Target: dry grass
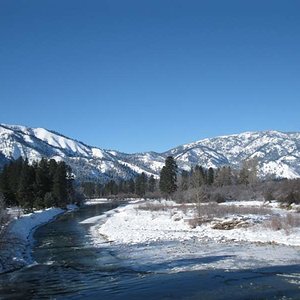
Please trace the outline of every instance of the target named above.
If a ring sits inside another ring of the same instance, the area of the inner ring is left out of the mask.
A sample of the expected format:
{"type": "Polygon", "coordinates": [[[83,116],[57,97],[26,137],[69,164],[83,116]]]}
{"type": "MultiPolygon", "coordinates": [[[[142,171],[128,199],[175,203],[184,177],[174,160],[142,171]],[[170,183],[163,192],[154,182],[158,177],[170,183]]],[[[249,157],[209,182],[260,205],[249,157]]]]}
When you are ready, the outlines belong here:
{"type": "Polygon", "coordinates": [[[173,206],[171,206],[164,203],[157,203],[147,202],[138,206],[138,209],[148,211],[167,211],[175,207],[173,206]]]}
{"type": "Polygon", "coordinates": [[[300,227],[300,216],[293,214],[288,214],[285,216],[275,216],[273,217],[269,220],[264,223],[265,227],[275,231],[282,230],[282,229],[286,231],[286,233],[289,233],[291,229],[300,227]]]}
{"type": "Polygon", "coordinates": [[[228,215],[247,215],[251,214],[256,215],[262,215],[271,214],[272,212],[271,210],[264,207],[255,207],[231,205],[221,205],[214,203],[210,203],[206,205],[200,205],[202,204],[197,205],[197,216],[200,218],[207,217],[205,218],[211,219],[216,218],[220,218],[224,217],[228,215]]]}
{"type": "Polygon", "coordinates": [[[216,218],[224,218],[230,215],[240,216],[255,215],[263,215],[272,214],[272,210],[264,207],[255,207],[231,205],[220,205],[216,203],[209,203],[205,204],[200,204],[196,205],[196,213],[194,218],[189,220],[189,225],[194,228],[202,224],[207,223],[212,221],[216,218]]]}

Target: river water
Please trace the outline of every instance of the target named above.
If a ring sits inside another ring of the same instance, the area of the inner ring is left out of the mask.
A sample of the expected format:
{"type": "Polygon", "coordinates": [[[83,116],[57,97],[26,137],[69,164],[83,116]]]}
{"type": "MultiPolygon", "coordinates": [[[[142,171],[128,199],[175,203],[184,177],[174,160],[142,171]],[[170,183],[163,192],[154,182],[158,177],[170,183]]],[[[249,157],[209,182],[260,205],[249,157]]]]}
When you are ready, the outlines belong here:
{"type": "Polygon", "coordinates": [[[90,224],[82,224],[81,221],[100,214],[112,208],[111,204],[100,204],[84,207],[77,211],[61,216],[55,221],[37,229],[34,235],[35,243],[33,249],[33,258],[37,263],[16,271],[0,275],[0,299],[300,299],[300,265],[274,266],[257,269],[235,270],[210,270],[192,271],[168,274],[149,271],[139,271],[120,260],[109,246],[100,248],[94,247],[89,235],[90,224]]]}

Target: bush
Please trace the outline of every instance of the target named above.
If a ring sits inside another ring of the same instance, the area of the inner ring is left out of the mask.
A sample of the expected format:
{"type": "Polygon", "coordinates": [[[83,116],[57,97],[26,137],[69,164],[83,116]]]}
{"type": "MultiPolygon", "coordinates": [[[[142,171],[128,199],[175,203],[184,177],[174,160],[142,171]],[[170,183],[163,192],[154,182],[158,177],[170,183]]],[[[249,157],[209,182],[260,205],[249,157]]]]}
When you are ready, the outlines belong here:
{"type": "Polygon", "coordinates": [[[296,204],[300,203],[300,197],[299,193],[297,193],[293,191],[292,192],[288,192],[290,193],[283,199],[283,203],[284,202],[290,205],[290,204],[294,203],[296,204]]]}
{"type": "Polygon", "coordinates": [[[171,208],[173,208],[174,207],[166,204],[167,203],[154,202],[156,203],[151,202],[147,202],[138,206],[138,209],[142,210],[151,211],[166,211],[171,208]]]}
{"type": "Polygon", "coordinates": [[[288,214],[285,216],[279,216],[273,217],[269,220],[264,223],[265,227],[275,231],[282,230],[282,229],[286,231],[286,233],[289,233],[291,229],[300,227],[300,216],[292,214],[288,214]]]}
{"type": "Polygon", "coordinates": [[[224,197],[225,196],[219,193],[214,193],[216,194],[212,194],[210,197],[210,200],[217,203],[222,203],[226,201],[226,198],[224,197]]]}
{"type": "Polygon", "coordinates": [[[251,207],[247,206],[227,205],[220,205],[216,203],[208,203],[210,204],[202,205],[197,205],[197,213],[198,217],[206,217],[210,219],[216,218],[220,218],[224,217],[228,215],[248,215],[246,214],[262,215],[271,214],[271,210],[263,207],[251,207]]]}

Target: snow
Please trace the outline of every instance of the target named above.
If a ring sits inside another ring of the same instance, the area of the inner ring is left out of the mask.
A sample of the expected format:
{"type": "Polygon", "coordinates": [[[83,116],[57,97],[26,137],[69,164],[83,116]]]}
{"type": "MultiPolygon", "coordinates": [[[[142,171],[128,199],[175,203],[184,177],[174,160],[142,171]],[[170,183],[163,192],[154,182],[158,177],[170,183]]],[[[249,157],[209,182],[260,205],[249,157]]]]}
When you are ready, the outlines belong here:
{"type": "Polygon", "coordinates": [[[106,198],[99,198],[95,199],[88,199],[83,203],[86,205],[93,205],[103,203],[107,203],[108,201],[108,199],[106,198]]]}
{"type": "Polygon", "coordinates": [[[286,164],[280,161],[274,162],[276,161],[271,161],[267,163],[264,163],[259,172],[271,174],[275,174],[277,177],[281,177],[285,178],[294,179],[299,177],[299,174],[286,164]]]}
{"type": "MultiPolygon", "coordinates": [[[[300,227],[291,228],[287,231],[282,229],[275,231],[265,224],[272,217],[268,215],[258,215],[250,214],[246,216],[241,215],[229,216],[222,218],[216,218],[212,221],[193,228],[188,223],[194,213],[194,205],[188,205],[183,206],[170,201],[149,201],[140,200],[112,210],[101,216],[90,218],[81,222],[92,224],[90,231],[95,246],[102,247],[109,242],[112,248],[119,254],[121,258],[127,260],[128,264],[135,265],[138,261],[139,268],[143,269],[142,265],[158,265],[165,270],[172,272],[205,268],[207,264],[195,263],[188,266],[177,264],[169,265],[168,261],[178,261],[211,255],[229,257],[219,262],[207,263],[210,267],[216,268],[221,266],[230,268],[251,267],[254,259],[259,265],[294,263],[299,263],[300,237],[300,227]],[[214,224],[234,221],[248,223],[248,227],[237,227],[231,230],[213,229],[214,224]],[[154,207],[161,206],[158,210],[151,210],[150,205],[154,207]],[[229,258],[234,254],[235,258],[229,258]]],[[[234,205],[246,207],[267,207],[277,216],[285,216],[288,212],[279,208],[275,201],[268,204],[257,201],[237,201],[220,205],[234,205]]]]}
{"type": "Polygon", "coordinates": [[[66,208],[67,208],[67,210],[71,212],[72,211],[74,211],[78,209],[78,206],[74,204],[68,204],[66,208]]]}
{"type": "Polygon", "coordinates": [[[103,216],[98,216],[89,218],[84,220],[79,223],[83,224],[94,224],[99,223],[99,221],[104,219],[108,216],[105,215],[103,216]]]}
{"type": "MultiPolygon", "coordinates": [[[[249,214],[245,216],[227,216],[224,218],[216,218],[210,223],[205,223],[192,229],[188,221],[193,217],[193,209],[187,207],[188,212],[184,212],[179,205],[171,201],[159,202],[162,206],[161,210],[141,209],[145,202],[132,203],[114,210],[109,213],[110,216],[105,223],[99,226],[95,226],[92,230],[95,237],[100,234],[108,237],[108,239],[119,243],[135,244],[140,243],[146,243],[150,241],[164,241],[177,240],[184,241],[191,238],[204,239],[212,239],[216,241],[230,240],[239,241],[245,241],[265,243],[273,243],[296,246],[300,246],[300,228],[293,228],[287,236],[285,229],[276,231],[266,228],[266,225],[261,222],[270,219],[271,216],[249,214]],[[217,223],[228,222],[231,221],[244,221],[252,225],[246,228],[235,228],[231,230],[214,229],[211,227],[217,223]]],[[[239,201],[221,204],[219,205],[233,205],[255,207],[267,207],[269,204],[264,204],[260,201],[239,201]]],[[[272,209],[275,216],[288,214],[285,210],[277,208],[274,203],[270,203],[269,208],[272,209]]],[[[158,203],[157,201],[152,201],[151,204],[155,207],[158,203]]]]}
{"type": "Polygon", "coordinates": [[[87,146],[80,142],[43,128],[31,128],[23,126],[2,124],[0,128],[0,151],[7,159],[15,159],[20,156],[28,158],[30,163],[43,157],[50,158],[55,157],[56,161],[59,157],[70,165],[77,176],[97,177],[102,174],[104,179],[108,173],[111,177],[130,177],[133,171],[139,173],[143,172],[149,175],[153,175],[157,178],[166,156],[172,154],[177,157],[177,161],[180,170],[189,170],[191,166],[198,164],[207,168],[211,167],[215,168],[227,165],[239,167],[242,161],[248,158],[259,157],[258,173],[260,177],[271,176],[294,178],[300,178],[300,152],[299,145],[300,133],[283,133],[275,131],[249,132],[201,140],[193,143],[180,146],[163,153],[148,152],[133,154],[126,154],[111,150],[109,151],[94,147],[87,146]]]}
{"type": "MultiPolygon", "coordinates": [[[[10,209],[9,208],[8,213],[14,218],[8,226],[8,231],[6,235],[7,242],[5,249],[1,249],[2,265],[0,263],[0,273],[14,269],[18,267],[21,267],[30,263],[33,263],[32,259],[30,255],[30,246],[33,241],[32,238],[35,229],[44,224],[51,221],[59,215],[65,212],[65,210],[58,208],[50,208],[43,210],[39,210],[28,214],[24,214],[22,210],[18,208],[10,209]]],[[[76,205],[68,205],[67,210],[71,211],[78,208],[76,205]]]]}
{"type": "Polygon", "coordinates": [[[10,233],[18,237],[23,240],[27,240],[33,229],[43,224],[48,222],[55,217],[60,214],[64,212],[65,211],[59,208],[49,208],[49,209],[37,211],[33,213],[27,214],[22,215],[19,219],[14,220],[10,227],[10,233]]]}
{"type": "Polygon", "coordinates": [[[104,155],[102,150],[97,148],[92,148],[92,155],[97,158],[101,158],[100,159],[104,158],[104,155]]]}
{"type": "MultiPolygon", "coordinates": [[[[153,174],[147,171],[140,167],[130,163],[120,160],[117,161],[120,163],[120,164],[130,168],[134,171],[140,174],[143,173],[144,173],[149,176],[153,175],[153,174]]],[[[157,179],[158,179],[158,176],[156,175],[153,176],[157,179]]]]}
{"type": "Polygon", "coordinates": [[[76,141],[62,136],[49,131],[43,128],[33,128],[32,131],[36,137],[43,141],[47,142],[49,145],[69,150],[73,152],[77,152],[81,155],[88,156],[89,148],[80,143],[76,141]]]}

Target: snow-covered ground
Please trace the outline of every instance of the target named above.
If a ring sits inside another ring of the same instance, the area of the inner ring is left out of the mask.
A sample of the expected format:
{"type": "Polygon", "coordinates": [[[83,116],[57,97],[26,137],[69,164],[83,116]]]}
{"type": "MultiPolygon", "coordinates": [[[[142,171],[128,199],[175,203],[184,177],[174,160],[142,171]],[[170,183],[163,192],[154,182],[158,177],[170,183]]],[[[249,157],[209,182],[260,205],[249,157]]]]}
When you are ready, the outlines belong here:
{"type": "Polygon", "coordinates": [[[108,203],[110,201],[106,198],[98,198],[96,199],[89,199],[84,202],[85,205],[92,205],[104,203],[108,203]]]}
{"type": "MultiPolygon", "coordinates": [[[[228,211],[228,213],[214,218],[210,217],[208,221],[195,226],[196,205],[180,205],[170,201],[141,201],[132,203],[110,210],[104,215],[83,221],[85,223],[96,224],[89,229],[95,245],[99,247],[107,247],[107,241],[121,258],[129,264],[147,270],[151,269],[169,271],[191,270],[211,267],[236,268],[257,266],[277,264],[300,263],[300,232],[299,213],[280,209],[277,202],[265,203],[254,201],[225,203],[217,205],[218,210],[228,211]]],[[[203,208],[204,210],[207,204],[203,204],[203,208]]]]}
{"type": "MultiPolygon", "coordinates": [[[[13,220],[8,225],[5,236],[3,238],[3,245],[0,249],[0,272],[8,271],[31,263],[33,263],[30,253],[30,247],[33,240],[32,236],[36,228],[52,220],[61,214],[65,212],[65,210],[58,208],[51,208],[44,210],[38,210],[33,213],[25,214],[21,209],[18,208],[14,209],[9,209],[8,212],[11,216],[13,220]]],[[[76,205],[67,205],[67,211],[71,211],[78,208],[76,205]]]]}

